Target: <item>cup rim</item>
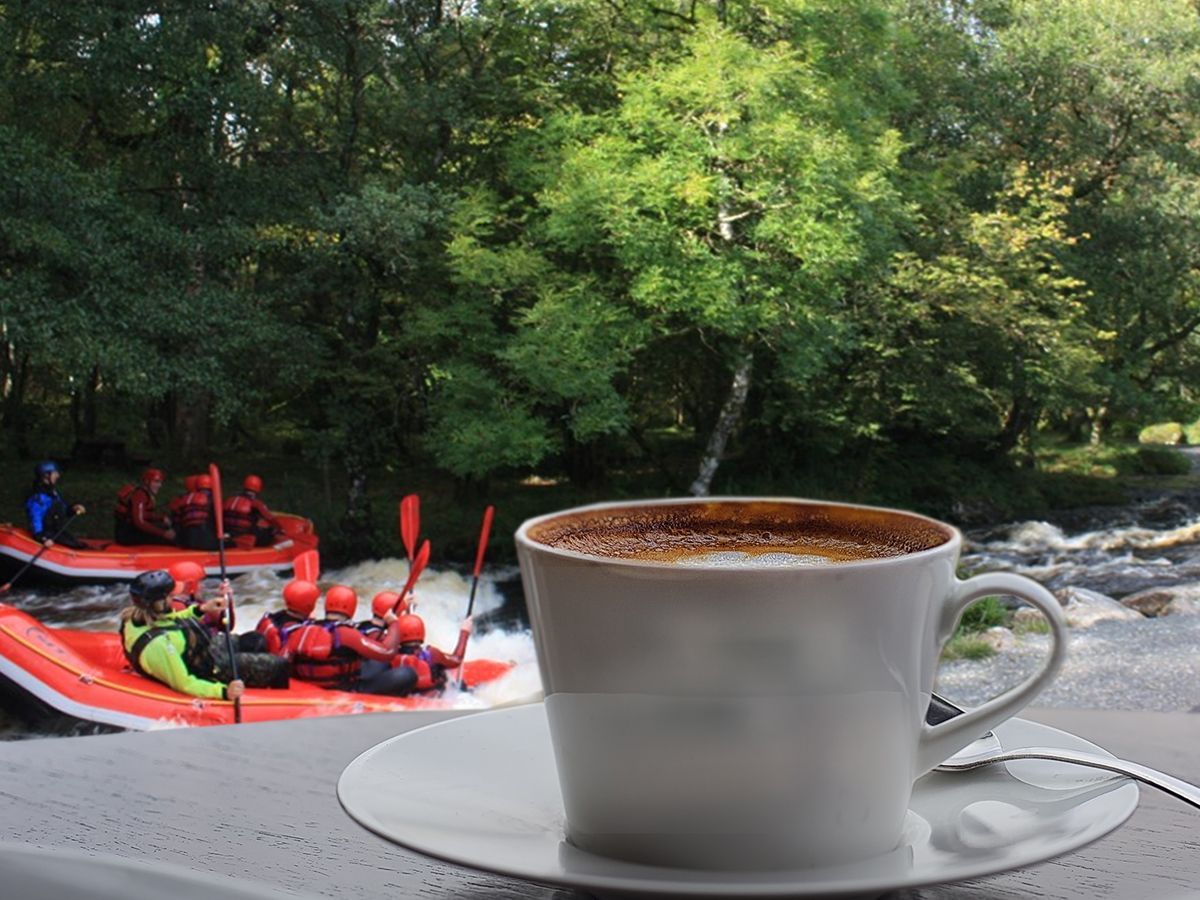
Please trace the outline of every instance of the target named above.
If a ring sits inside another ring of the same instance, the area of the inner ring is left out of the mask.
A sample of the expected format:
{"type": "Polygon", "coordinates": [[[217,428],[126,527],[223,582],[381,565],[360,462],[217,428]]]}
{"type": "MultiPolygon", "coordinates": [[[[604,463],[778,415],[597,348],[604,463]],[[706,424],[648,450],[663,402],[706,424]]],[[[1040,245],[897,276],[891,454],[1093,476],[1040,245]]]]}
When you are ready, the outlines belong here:
{"type": "Polygon", "coordinates": [[[654,498],[605,501],[557,510],[526,519],[513,534],[517,546],[560,558],[641,569],[660,569],[693,573],[770,573],[791,576],[818,573],[835,573],[892,565],[902,562],[917,561],[949,552],[957,556],[963,541],[963,535],[956,526],[916,512],[888,507],[801,497],[757,495],[716,495],[699,497],[654,498]],[[932,547],[893,556],[838,562],[834,565],[815,567],[788,567],[745,565],[735,569],[717,564],[690,564],[685,567],[666,561],[607,556],[552,546],[532,539],[528,534],[529,529],[544,522],[566,515],[609,509],[628,507],[701,504],[716,502],[759,502],[834,507],[881,512],[917,520],[950,532],[947,540],[932,547]]]}

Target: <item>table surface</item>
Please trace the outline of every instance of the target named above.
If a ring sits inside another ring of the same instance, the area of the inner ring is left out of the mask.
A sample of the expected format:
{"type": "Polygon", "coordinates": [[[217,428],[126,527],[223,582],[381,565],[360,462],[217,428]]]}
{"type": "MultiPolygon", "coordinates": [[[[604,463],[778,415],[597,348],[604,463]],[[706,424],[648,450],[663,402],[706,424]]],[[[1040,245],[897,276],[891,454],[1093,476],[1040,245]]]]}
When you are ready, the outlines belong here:
{"type": "MultiPolygon", "coordinates": [[[[300,895],[351,898],[561,898],[585,898],[585,893],[494,876],[430,859],[396,846],[360,827],[341,810],[334,790],[341,771],[358,754],[388,737],[456,714],[411,712],[77,738],[0,743],[0,840],[55,849],[67,860],[80,851],[138,860],[156,860],[300,895]]],[[[1145,787],[1138,809],[1124,827],[1068,857],[985,879],[889,894],[889,900],[997,900],[1022,897],[1176,900],[1200,896],[1200,811],[1145,787]]],[[[1200,715],[1050,709],[1027,711],[1024,717],[1072,732],[1112,751],[1200,784],[1200,715]]],[[[0,854],[0,881],[5,880],[4,857],[0,854]]]]}

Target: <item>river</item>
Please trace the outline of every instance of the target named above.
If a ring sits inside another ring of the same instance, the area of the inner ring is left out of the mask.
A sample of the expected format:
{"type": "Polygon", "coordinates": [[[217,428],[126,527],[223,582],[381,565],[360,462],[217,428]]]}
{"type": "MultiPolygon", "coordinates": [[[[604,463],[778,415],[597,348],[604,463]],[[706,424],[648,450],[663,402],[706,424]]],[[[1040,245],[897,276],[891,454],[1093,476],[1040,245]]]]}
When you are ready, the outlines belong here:
{"type": "MultiPolygon", "coordinates": [[[[1200,582],[1200,496],[1155,497],[1126,507],[1067,512],[1048,521],[1021,521],[968,532],[963,567],[970,571],[1002,570],[1023,573],[1052,589],[1075,585],[1118,597],[1149,587],[1200,582]]],[[[1185,709],[1200,705],[1200,616],[1178,616],[1124,623],[1104,623],[1073,633],[1070,661],[1056,685],[1038,701],[1050,705],[1185,709]]],[[[477,631],[470,644],[469,655],[515,661],[512,672],[475,693],[453,696],[455,707],[477,708],[527,697],[540,689],[536,660],[515,568],[482,579],[476,602],[477,631]]],[[[15,589],[9,601],[50,625],[99,630],[114,628],[128,592],[119,586],[84,586],[60,592],[15,589]]],[[[1045,651],[1047,637],[1035,634],[1022,637],[1017,647],[990,660],[943,663],[938,688],[962,702],[976,703],[1033,668],[1045,651]]],[[[429,642],[442,647],[453,647],[469,594],[470,579],[454,571],[426,569],[417,588],[418,610],[426,621],[429,642]]],[[[342,583],[356,587],[362,613],[376,591],[402,585],[408,572],[405,560],[381,559],[323,573],[321,587],[342,583]]],[[[287,579],[263,572],[235,580],[239,631],[252,628],[263,612],[278,608],[281,588],[287,579]]],[[[0,738],[39,737],[0,709],[0,738]]]]}

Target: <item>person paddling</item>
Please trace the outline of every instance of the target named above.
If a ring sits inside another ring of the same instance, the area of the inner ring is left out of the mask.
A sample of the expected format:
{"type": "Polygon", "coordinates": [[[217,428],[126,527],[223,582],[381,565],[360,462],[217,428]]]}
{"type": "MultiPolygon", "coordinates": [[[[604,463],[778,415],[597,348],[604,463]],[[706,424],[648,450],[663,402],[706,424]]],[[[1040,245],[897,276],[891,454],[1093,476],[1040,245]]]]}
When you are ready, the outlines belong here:
{"type": "Polygon", "coordinates": [[[299,629],[313,622],[312,616],[320,595],[320,588],[313,582],[301,579],[293,579],[283,588],[284,609],[263,615],[256,627],[256,631],[263,641],[263,649],[267,652],[281,656],[290,656],[297,648],[300,636],[299,629]]]}
{"type": "Polygon", "coordinates": [[[253,546],[261,547],[270,546],[283,531],[283,526],[266,505],[259,496],[263,488],[263,482],[259,476],[251,474],[244,479],[242,492],[225,500],[223,505],[224,515],[224,523],[227,533],[234,538],[245,536],[253,537],[253,546]]]}
{"type": "MultiPolygon", "coordinates": [[[[175,582],[175,586],[171,598],[171,607],[174,612],[192,606],[201,606],[205,602],[204,583],[207,573],[199,563],[191,560],[181,560],[172,564],[168,570],[175,582]]],[[[262,638],[253,632],[234,635],[235,649],[240,652],[253,653],[265,652],[262,638]]],[[[210,613],[202,615],[202,621],[214,639],[224,634],[223,613],[210,613]]],[[[223,584],[221,590],[226,590],[223,584]]]]}
{"type": "Polygon", "coordinates": [[[176,523],[180,521],[183,507],[187,500],[189,494],[196,490],[198,475],[189,475],[184,478],[184,491],[170,500],[168,504],[168,515],[171,522],[176,523]]]}
{"type": "Polygon", "coordinates": [[[140,574],[130,585],[131,605],[121,611],[119,629],[126,658],[132,668],[140,674],[161,682],[182,693],[205,698],[234,700],[241,696],[246,685],[257,687],[288,687],[288,667],[277,658],[267,654],[237,653],[237,665],[244,679],[230,679],[231,665],[224,642],[216,640],[202,620],[206,617],[220,617],[228,607],[227,597],[219,596],[177,611],[170,609],[175,580],[165,569],[140,574]]]}
{"type": "Polygon", "coordinates": [[[140,674],[159,681],[180,692],[199,697],[233,700],[243,696],[245,685],[242,680],[224,681],[211,651],[211,637],[201,621],[203,615],[220,614],[224,609],[224,598],[214,598],[178,611],[171,611],[170,598],[176,584],[168,571],[158,570],[140,574],[130,585],[131,604],[120,613],[122,645],[129,664],[140,674]]]}
{"type": "MultiPolygon", "coordinates": [[[[167,569],[176,584],[172,590],[170,603],[172,611],[181,611],[190,607],[203,605],[205,599],[202,586],[206,573],[200,564],[190,560],[182,560],[174,563],[167,569]]],[[[221,632],[220,614],[202,616],[205,625],[212,631],[221,632]]]]}
{"type": "Polygon", "coordinates": [[[205,550],[218,550],[218,540],[214,510],[213,487],[212,477],[206,474],[196,475],[196,487],[185,498],[179,509],[179,545],[188,549],[205,550]]]}
{"type": "Polygon", "coordinates": [[[82,540],[71,534],[65,527],[69,519],[86,511],[82,504],[68,504],[60,494],[57,486],[62,474],[55,462],[47,460],[35,465],[33,485],[24,502],[28,530],[34,539],[48,547],[57,543],[69,548],[80,549],[87,546],[82,540]]]}
{"type": "Polygon", "coordinates": [[[411,670],[392,668],[390,664],[396,657],[400,636],[395,615],[389,610],[384,617],[387,627],[382,641],[372,640],[359,631],[351,621],[357,607],[357,595],[350,587],[336,584],[325,593],[325,619],[302,627],[288,643],[295,648],[291,655],[293,676],[330,688],[393,695],[404,695],[412,691],[415,675],[411,670]],[[368,660],[385,664],[364,674],[364,666],[368,660]]]}
{"type": "Polygon", "coordinates": [[[390,590],[386,590],[377,593],[372,600],[372,618],[355,623],[355,627],[363,634],[372,640],[381,641],[386,633],[389,623],[386,617],[390,611],[399,616],[408,611],[408,604],[402,600],[399,593],[390,590]]]}
{"type": "Polygon", "coordinates": [[[138,483],[125,485],[118,492],[114,513],[116,542],[123,545],[174,545],[176,534],[165,515],[156,509],[156,497],[166,478],[163,470],[151,467],[144,470],[138,483]]]}
{"type": "Polygon", "coordinates": [[[462,665],[470,636],[473,632],[473,619],[469,616],[462,621],[457,644],[453,652],[447,653],[432,645],[425,645],[425,624],[423,619],[414,613],[399,616],[398,623],[400,634],[400,651],[393,665],[412,670],[415,677],[413,692],[431,692],[443,690],[447,683],[447,670],[454,669],[462,665]]]}

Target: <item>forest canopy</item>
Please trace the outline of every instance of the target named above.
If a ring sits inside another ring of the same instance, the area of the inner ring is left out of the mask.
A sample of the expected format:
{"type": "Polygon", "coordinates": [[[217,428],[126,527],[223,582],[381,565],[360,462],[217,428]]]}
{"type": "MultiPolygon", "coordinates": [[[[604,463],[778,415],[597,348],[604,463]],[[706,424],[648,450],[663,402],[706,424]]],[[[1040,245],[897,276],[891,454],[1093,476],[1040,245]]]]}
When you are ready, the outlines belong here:
{"type": "Polygon", "coordinates": [[[0,417],[10,452],[33,455],[52,430],[83,441],[119,434],[164,458],[193,459],[235,441],[295,443],[309,459],[339,466],[356,492],[385,459],[420,461],[465,482],[548,469],[586,485],[628,465],[653,466],[671,491],[727,488],[725,459],[765,479],[849,458],[864,468],[921,446],[999,466],[1026,463],[1040,434],[1099,441],[1163,417],[1195,419],[1200,358],[1200,18],[1189,0],[219,0],[205,3],[23,0],[0,3],[0,417]]]}

